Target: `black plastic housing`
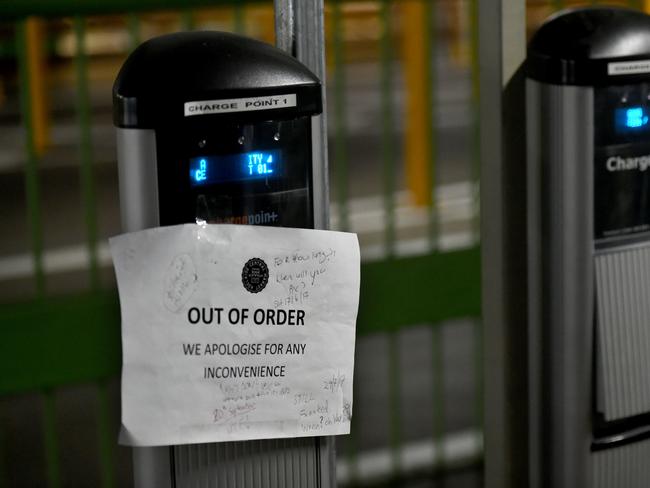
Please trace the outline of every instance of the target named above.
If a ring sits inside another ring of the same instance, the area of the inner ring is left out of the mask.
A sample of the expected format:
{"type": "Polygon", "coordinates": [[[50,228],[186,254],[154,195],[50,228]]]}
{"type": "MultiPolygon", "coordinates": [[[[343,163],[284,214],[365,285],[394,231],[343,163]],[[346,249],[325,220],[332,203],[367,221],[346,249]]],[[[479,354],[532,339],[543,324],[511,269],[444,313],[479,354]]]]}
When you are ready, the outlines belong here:
{"type": "Polygon", "coordinates": [[[546,83],[561,85],[595,86],[609,84],[627,84],[647,80],[650,74],[644,73],[619,74],[613,75],[608,72],[609,63],[647,60],[650,67],[650,16],[638,11],[617,7],[585,7],[561,11],[547,20],[534,35],[529,43],[526,70],[528,77],[546,83]]]}
{"type": "MultiPolygon", "coordinates": [[[[249,112],[244,115],[247,121],[296,118],[300,116],[317,114],[322,112],[321,84],[318,78],[295,58],[269,44],[233,34],[213,31],[200,31],[169,34],[148,40],[134,50],[121,68],[113,87],[114,125],[124,128],[154,128],[166,125],[175,125],[184,120],[184,103],[191,101],[253,97],[288,94],[296,94],[297,102],[295,107],[249,112]]],[[[199,116],[203,118],[218,117],[222,122],[240,120],[243,114],[225,113],[199,116]]]]}

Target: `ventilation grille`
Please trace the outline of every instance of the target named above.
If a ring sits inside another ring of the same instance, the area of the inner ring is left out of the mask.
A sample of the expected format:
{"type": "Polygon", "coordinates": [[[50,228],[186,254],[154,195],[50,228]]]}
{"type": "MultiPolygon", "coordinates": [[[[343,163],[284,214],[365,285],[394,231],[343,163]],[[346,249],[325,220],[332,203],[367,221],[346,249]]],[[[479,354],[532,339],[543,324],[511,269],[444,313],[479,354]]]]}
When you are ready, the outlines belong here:
{"type": "Polygon", "coordinates": [[[645,441],[593,453],[593,464],[594,488],[648,488],[650,484],[650,440],[645,441]]]}
{"type": "MultiPolygon", "coordinates": [[[[597,332],[599,388],[598,396],[600,405],[606,420],[616,420],[650,411],[650,245],[602,254],[596,257],[597,315],[597,332]]],[[[650,464],[650,456],[646,461],[650,464]]]]}
{"type": "Polygon", "coordinates": [[[176,488],[319,488],[318,452],[317,441],[313,438],[279,439],[259,441],[236,442],[174,446],[174,461],[176,488]]]}

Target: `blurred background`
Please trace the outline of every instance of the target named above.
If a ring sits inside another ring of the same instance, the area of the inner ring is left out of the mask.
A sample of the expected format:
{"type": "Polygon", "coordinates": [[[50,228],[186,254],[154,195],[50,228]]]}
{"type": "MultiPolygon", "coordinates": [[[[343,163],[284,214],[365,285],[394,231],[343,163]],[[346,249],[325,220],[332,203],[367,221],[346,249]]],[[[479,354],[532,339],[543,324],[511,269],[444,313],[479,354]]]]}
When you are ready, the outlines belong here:
{"type": "MultiPolygon", "coordinates": [[[[482,424],[479,220],[477,4],[479,0],[326,0],[327,97],[332,228],[359,233],[362,253],[362,287],[355,368],[355,397],[352,435],[337,438],[339,486],[419,486],[472,487],[482,486],[482,424]]],[[[128,6],[124,0],[0,2],[0,486],[87,487],[132,486],[130,450],[115,445],[119,424],[120,318],[107,237],[120,233],[115,138],[112,122],[111,87],[121,63],[133,48],[150,37],[183,29],[233,31],[274,43],[273,4],[269,1],[147,0],[128,6]]],[[[528,28],[531,33],[551,12],[570,5],[562,1],[528,0],[528,28]]],[[[618,2],[636,8],[646,7],[643,1],[618,2]]]]}

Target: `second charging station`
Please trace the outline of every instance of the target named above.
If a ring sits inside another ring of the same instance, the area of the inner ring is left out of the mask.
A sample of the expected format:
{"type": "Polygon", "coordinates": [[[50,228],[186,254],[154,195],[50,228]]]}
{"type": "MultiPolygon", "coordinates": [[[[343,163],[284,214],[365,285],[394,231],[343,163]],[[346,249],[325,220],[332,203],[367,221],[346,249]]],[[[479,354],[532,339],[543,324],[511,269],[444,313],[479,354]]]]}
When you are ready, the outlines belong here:
{"type": "Polygon", "coordinates": [[[528,408],[530,486],[611,488],[615,487],[640,488],[650,485],[650,275],[650,16],[624,8],[576,8],[556,14],[539,29],[529,44],[527,64],[527,120],[528,146],[527,187],[529,328],[527,346],[529,375],[528,408]]]}

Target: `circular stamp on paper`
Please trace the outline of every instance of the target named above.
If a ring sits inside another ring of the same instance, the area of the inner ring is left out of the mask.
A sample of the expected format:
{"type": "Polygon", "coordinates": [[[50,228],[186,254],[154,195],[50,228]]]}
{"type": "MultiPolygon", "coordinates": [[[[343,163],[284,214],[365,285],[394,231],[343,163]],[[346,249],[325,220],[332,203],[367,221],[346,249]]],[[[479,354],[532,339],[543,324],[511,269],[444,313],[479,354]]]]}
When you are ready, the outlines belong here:
{"type": "Polygon", "coordinates": [[[257,293],[263,290],[267,286],[269,275],[269,271],[265,262],[259,258],[252,258],[247,261],[242,270],[242,282],[245,289],[251,293],[257,293]]]}

